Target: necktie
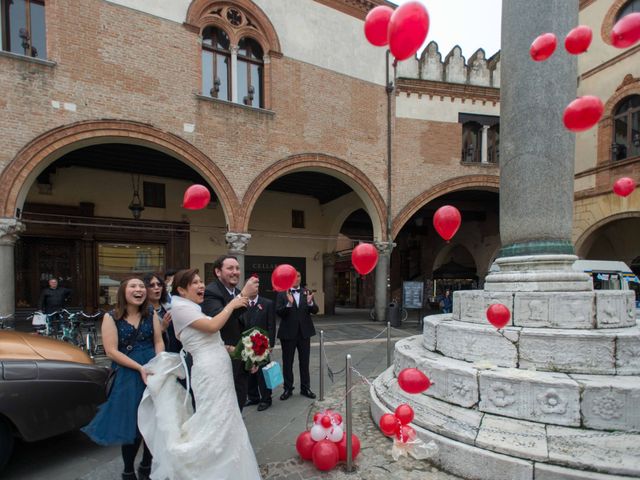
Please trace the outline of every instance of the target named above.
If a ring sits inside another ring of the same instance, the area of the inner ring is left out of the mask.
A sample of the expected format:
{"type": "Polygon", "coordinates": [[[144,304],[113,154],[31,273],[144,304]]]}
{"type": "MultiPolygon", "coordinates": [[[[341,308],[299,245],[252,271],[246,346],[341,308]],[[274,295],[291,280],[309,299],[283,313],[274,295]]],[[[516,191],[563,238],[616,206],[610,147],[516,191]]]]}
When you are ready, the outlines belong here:
{"type": "Polygon", "coordinates": [[[291,289],[291,293],[299,293],[300,289],[291,289]]]}
{"type": "Polygon", "coordinates": [[[253,307],[255,305],[255,301],[251,300],[253,301],[250,301],[250,307],[253,307]]]}

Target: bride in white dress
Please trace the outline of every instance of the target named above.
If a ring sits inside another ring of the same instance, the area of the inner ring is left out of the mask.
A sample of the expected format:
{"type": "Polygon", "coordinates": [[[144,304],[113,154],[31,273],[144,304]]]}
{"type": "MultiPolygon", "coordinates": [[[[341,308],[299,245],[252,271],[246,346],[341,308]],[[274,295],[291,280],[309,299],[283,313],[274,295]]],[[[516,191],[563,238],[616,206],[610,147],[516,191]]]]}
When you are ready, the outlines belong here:
{"type": "MultiPolygon", "coordinates": [[[[202,314],[199,304],[203,301],[205,287],[196,269],[178,271],[174,277],[171,313],[176,335],[193,358],[193,364],[190,381],[197,410],[193,413],[190,395],[175,379],[185,377],[186,366],[180,355],[164,352],[158,355],[144,367],[149,371],[147,386],[138,411],[138,427],[154,457],[151,480],[260,480],[260,476],[256,459],[239,409],[234,386],[230,356],[221,339],[219,331],[229,318],[233,310],[247,306],[248,298],[237,296],[215,318],[202,314]]],[[[248,288],[258,290],[257,279],[248,280],[248,288]]]]}

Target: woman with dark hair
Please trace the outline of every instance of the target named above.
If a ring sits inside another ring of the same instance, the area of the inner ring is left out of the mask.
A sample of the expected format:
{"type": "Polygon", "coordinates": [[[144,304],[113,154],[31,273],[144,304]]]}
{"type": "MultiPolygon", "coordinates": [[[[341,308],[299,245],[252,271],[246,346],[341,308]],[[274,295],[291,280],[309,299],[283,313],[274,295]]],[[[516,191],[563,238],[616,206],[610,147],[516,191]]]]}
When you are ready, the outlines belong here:
{"type": "Polygon", "coordinates": [[[134,277],[122,281],[118,290],[116,308],[103,316],[102,337],[106,354],[112,361],[112,368],[116,370],[115,379],[107,400],[101,407],[91,423],[82,429],[93,441],[101,445],[122,445],[122,454],[124,465],[123,480],[145,480],[149,478],[152,456],[145,443],[143,457],[138,469],[138,478],[134,472],[134,461],[142,440],[137,424],[137,412],[148,378],[148,373],[143,366],[164,349],[159,319],[149,304],[146,286],[140,278],[134,277]]]}
{"type": "Polygon", "coordinates": [[[172,322],[170,297],[165,283],[161,275],[157,274],[148,274],[144,276],[143,280],[147,289],[147,297],[161,323],[162,331],[162,335],[165,347],[165,351],[178,353],[182,348],[182,344],[177,340],[172,322]]]}
{"type": "Polygon", "coordinates": [[[260,476],[255,456],[238,406],[233,379],[231,360],[220,336],[220,330],[230,318],[234,310],[248,306],[248,297],[257,295],[258,279],[249,280],[244,292],[249,296],[238,295],[229,302],[220,313],[211,318],[203,314],[199,305],[204,299],[205,286],[195,269],[177,271],[173,283],[172,306],[173,322],[176,334],[193,358],[190,382],[198,407],[194,413],[185,391],[171,378],[186,376],[186,370],[178,355],[167,353],[160,354],[146,366],[152,374],[138,411],[140,429],[154,457],[152,478],[179,480],[183,479],[196,480],[223,479],[246,480],[259,480],[260,476]]]}

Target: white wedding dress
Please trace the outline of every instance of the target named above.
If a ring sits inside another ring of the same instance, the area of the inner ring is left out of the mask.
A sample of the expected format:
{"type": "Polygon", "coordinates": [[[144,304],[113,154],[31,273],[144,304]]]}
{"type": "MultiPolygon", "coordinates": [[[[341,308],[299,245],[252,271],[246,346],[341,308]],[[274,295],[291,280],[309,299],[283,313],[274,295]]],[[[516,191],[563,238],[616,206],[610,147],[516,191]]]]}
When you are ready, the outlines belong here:
{"type": "Polygon", "coordinates": [[[186,326],[179,335],[185,349],[193,356],[191,382],[196,404],[196,410],[194,414],[189,394],[175,379],[185,377],[185,371],[179,354],[162,352],[144,367],[154,375],[148,376],[148,383],[138,411],[139,428],[153,455],[151,480],[260,480],[260,476],[256,459],[238,405],[234,387],[230,357],[224,346],[219,333],[207,334],[186,326]]]}

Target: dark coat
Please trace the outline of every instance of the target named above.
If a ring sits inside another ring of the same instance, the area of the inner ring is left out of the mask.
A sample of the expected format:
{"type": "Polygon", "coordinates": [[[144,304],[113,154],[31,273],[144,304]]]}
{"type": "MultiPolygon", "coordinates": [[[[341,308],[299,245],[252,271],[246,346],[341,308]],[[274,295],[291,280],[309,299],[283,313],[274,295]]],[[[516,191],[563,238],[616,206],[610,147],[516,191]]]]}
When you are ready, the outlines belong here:
{"type": "Polygon", "coordinates": [[[48,287],[43,290],[40,297],[39,302],[40,309],[47,314],[56,312],[64,308],[65,304],[69,299],[72,293],[70,289],[59,286],[55,289],[48,287]]]}
{"type": "Polygon", "coordinates": [[[269,342],[271,348],[273,348],[275,344],[276,334],[275,307],[274,302],[261,296],[258,296],[257,304],[248,308],[244,316],[246,328],[258,327],[268,332],[269,342]]]}
{"type": "MultiPolygon", "coordinates": [[[[212,317],[220,313],[227,304],[236,296],[240,293],[240,290],[234,288],[234,296],[230,295],[228,291],[220,281],[216,279],[206,287],[204,295],[204,300],[201,307],[204,314],[212,317]]],[[[235,347],[240,340],[242,332],[246,330],[245,324],[243,316],[247,309],[245,308],[240,308],[233,311],[229,319],[220,331],[224,344],[235,347]]]]}
{"type": "Polygon", "coordinates": [[[311,314],[315,314],[320,310],[314,300],[312,307],[307,304],[303,288],[300,294],[300,305],[296,306],[295,301],[291,307],[287,307],[288,300],[285,292],[279,292],[276,299],[276,312],[281,319],[280,325],[277,336],[278,338],[286,340],[291,340],[299,338],[310,338],[316,334],[313,322],[311,318],[311,314]]]}

